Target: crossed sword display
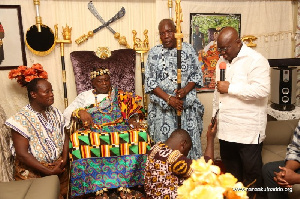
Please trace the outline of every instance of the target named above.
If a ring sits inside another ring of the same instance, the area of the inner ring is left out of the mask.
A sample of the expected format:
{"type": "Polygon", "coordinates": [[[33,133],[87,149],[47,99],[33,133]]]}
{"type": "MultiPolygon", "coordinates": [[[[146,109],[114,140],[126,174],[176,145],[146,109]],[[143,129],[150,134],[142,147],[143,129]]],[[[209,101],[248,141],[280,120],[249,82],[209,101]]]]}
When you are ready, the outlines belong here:
{"type": "Polygon", "coordinates": [[[91,0],[88,4],[88,8],[93,15],[102,23],[102,25],[92,31],[89,31],[87,35],[83,35],[76,40],[75,41],[78,45],[87,40],[88,40],[89,37],[93,37],[94,33],[95,33],[102,29],[106,27],[109,30],[113,33],[115,38],[118,39],[119,39],[119,44],[126,46],[127,48],[131,48],[130,47],[127,43],[126,39],[123,35],[121,38],[120,33],[119,33],[113,30],[109,25],[110,24],[117,20],[121,18],[125,15],[125,9],[126,8],[122,7],[119,12],[108,21],[106,23],[105,21],[100,15],[94,6],[92,1],[91,0]]]}
{"type": "MultiPolygon", "coordinates": [[[[84,35],[79,38],[75,41],[78,45],[87,40],[88,40],[88,37],[92,37],[94,33],[95,33],[104,28],[105,27],[111,32],[113,33],[115,38],[119,40],[119,44],[122,45],[127,46],[125,47],[129,48],[131,47],[127,44],[126,37],[122,36],[121,38],[120,33],[119,33],[113,30],[109,25],[111,23],[121,18],[125,15],[125,10],[123,6],[120,11],[113,17],[107,22],[103,19],[94,6],[92,1],[91,0],[88,4],[88,8],[93,15],[103,24],[94,30],[89,32],[88,35],[84,35]]],[[[147,48],[143,48],[137,47],[134,45],[133,49],[137,52],[141,54],[141,65],[142,77],[143,93],[144,101],[143,99],[145,111],[146,110],[147,112],[147,100],[144,89],[144,58],[143,56],[149,49],[148,43],[145,44],[147,48]]],[[[145,33],[145,37],[146,35],[148,33],[145,33]]]]}

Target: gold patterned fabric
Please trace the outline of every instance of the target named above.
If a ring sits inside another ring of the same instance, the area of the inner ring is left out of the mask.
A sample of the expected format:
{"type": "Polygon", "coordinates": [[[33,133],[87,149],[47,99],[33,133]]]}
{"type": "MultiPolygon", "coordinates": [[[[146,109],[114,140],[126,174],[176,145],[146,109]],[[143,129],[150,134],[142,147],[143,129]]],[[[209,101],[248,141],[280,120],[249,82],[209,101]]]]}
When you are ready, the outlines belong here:
{"type": "Polygon", "coordinates": [[[187,178],[191,175],[192,171],[191,167],[192,160],[188,159],[177,150],[173,150],[163,143],[159,142],[151,148],[147,160],[145,171],[145,190],[147,194],[147,198],[151,198],[160,199],[169,198],[169,199],[177,197],[177,189],[183,182],[187,178]]]}

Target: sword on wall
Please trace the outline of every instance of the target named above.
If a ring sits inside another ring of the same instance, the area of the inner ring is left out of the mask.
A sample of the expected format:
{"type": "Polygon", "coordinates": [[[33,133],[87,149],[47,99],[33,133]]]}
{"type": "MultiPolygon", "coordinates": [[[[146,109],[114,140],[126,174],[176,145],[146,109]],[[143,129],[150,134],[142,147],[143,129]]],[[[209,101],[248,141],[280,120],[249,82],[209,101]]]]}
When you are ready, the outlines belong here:
{"type": "Polygon", "coordinates": [[[89,31],[87,35],[85,35],[85,34],[80,37],[79,38],[74,41],[79,45],[84,42],[88,40],[89,37],[93,37],[94,34],[104,28],[108,26],[115,21],[121,18],[125,15],[125,9],[123,6],[118,13],[108,21],[106,22],[102,25],[92,31],[89,31]]]}
{"type": "MultiPolygon", "coordinates": [[[[109,24],[105,27],[111,32],[112,32],[115,38],[118,39],[119,44],[125,46],[126,48],[130,48],[130,47],[127,42],[125,36],[120,36],[120,33],[117,32],[112,29],[109,25],[109,24]]],[[[88,8],[93,15],[103,24],[107,23],[105,21],[98,12],[93,4],[93,3],[91,0],[88,4],[88,8]]],[[[124,13],[125,15],[125,10],[124,13]]]]}

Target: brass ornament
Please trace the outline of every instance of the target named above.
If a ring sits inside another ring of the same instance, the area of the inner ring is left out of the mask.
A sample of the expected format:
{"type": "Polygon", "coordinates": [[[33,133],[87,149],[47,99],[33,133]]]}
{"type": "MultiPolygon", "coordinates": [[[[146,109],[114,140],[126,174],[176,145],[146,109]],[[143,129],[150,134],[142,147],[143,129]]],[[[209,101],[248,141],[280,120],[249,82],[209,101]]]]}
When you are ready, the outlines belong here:
{"type": "MultiPolygon", "coordinates": [[[[144,82],[145,76],[144,59],[144,54],[148,52],[150,48],[149,47],[148,31],[146,28],[143,33],[145,38],[143,42],[140,38],[138,38],[136,37],[137,33],[136,30],[132,30],[133,36],[133,48],[136,52],[140,54],[141,60],[141,64],[142,82],[142,86],[143,100],[143,104],[144,108],[146,111],[147,112],[147,96],[145,92],[144,82]]],[[[146,114],[147,117],[147,113],[146,114]]]]}
{"type": "Polygon", "coordinates": [[[89,39],[89,37],[93,37],[94,34],[93,31],[89,31],[87,35],[85,35],[85,34],[81,36],[77,39],[75,41],[77,45],[79,45],[85,41],[89,39]]]}
{"type": "Polygon", "coordinates": [[[45,56],[52,52],[55,46],[55,36],[51,28],[43,24],[42,23],[42,18],[41,18],[39,10],[40,0],[33,0],[33,3],[36,9],[36,15],[35,20],[36,18],[36,24],[32,26],[27,30],[25,39],[25,43],[29,50],[34,54],[40,56],[45,56]]]}
{"type": "Polygon", "coordinates": [[[66,23],[66,27],[62,27],[63,31],[62,33],[63,37],[63,39],[58,39],[58,29],[57,24],[54,26],[55,30],[55,42],[56,44],[60,44],[61,57],[62,56],[64,56],[64,44],[70,44],[72,43],[71,38],[71,34],[72,28],[70,28],[66,23]]]}
{"type": "Polygon", "coordinates": [[[30,27],[27,31],[25,39],[25,43],[28,49],[34,54],[40,56],[45,56],[51,53],[55,46],[56,45],[55,40],[55,36],[52,30],[52,29],[47,26],[42,24],[41,27],[41,33],[48,33],[44,35],[43,41],[44,40],[49,39],[49,42],[47,47],[43,47],[43,49],[37,48],[41,46],[39,45],[34,45],[40,42],[34,40],[34,35],[38,34],[38,28],[36,31],[37,26],[34,25],[30,27]],[[50,36],[49,38],[44,37],[47,36],[51,35],[50,36]]]}
{"type": "Polygon", "coordinates": [[[120,33],[116,32],[114,35],[114,38],[117,39],[118,39],[119,44],[124,46],[129,49],[131,49],[131,48],[127,42],[126,37],[125,36],[121,36],[120,33]]]}
{"type": "Polygon", "coordinates": [[[181,69],[177,69],[177,83],[180,84],[181,84],[181,69]]]}
{"type": "Polygon", "coordinates": [[[172,13],[173,1],[172,0],[168,0],[169,16],[169,18],[172,19],[172,13]]]}
{"type": "Polygon", "coordinates": [[[249,47],[255,47],[258,45],[254,43],[253,44],[253,40],[255,40],[258,38],[255,36],[251,35],[248,35],[244,36],[240,39],[244,42],[248,42],[245,44],[249,47]]]}
{"type": "Polygon", "coordinates": [[[58,29],[57,24],[54,26],[55,30],[55,42],[56,44],[60,44],[61,62],[62,64],[62,76],[64,91],[64,101],[65,109],[68,105],[67,91],[66,80],[66,72],[65,68],[64,53],[64,44],[71,44],[72,42],[71,38],[71,34],[72,28],[70,28],[66,23],[66,27],[62,27],[63,31],[62,33],[63,37],[63,39],[58,39],[58,29]]]}
{"type": "Polygon", "coordinates": [[[148,35],[148,31],[146,28],[143,33],[145,38],[143,42],[140,38],[138,38],[136,37],[137,33],[136,30],[132,30],[133,36],[133,49],[139,53],[144,53],[148,51],[149,51],[149,42],[148,37],[147,33],[148,35]]]}
{"type": "Polygon", "coordinates": [[[176,26],[176,30],[175,37],[177,41],[177,50],[181,50],[182,48],[182,43],[183,33],[181,33],[181,22],[183,22],[182,17],[182,9],[180,5],[181,0],[176,0],[176,5],[175,9],[176,15],[176,23],[175,21],[176,26]]]}
{"type": "Polygon", "coordinates": [[[105,59],[111,56],[111,52],[108,47],[98,47],[96,53],[95,51],[96,56],[102,59],[105,59]]]}

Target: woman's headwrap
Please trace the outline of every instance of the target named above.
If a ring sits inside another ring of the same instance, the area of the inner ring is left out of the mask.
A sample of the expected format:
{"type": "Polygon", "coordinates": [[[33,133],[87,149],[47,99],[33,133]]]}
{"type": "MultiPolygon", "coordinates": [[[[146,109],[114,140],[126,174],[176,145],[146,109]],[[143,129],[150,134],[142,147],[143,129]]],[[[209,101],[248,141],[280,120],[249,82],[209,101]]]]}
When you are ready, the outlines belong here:
{"type": "Polygon", "coordinates": [[[39,78],[48,79],[48,74],[43,68],[41,64],[37,63],[38,64],[33,64],[32,67],[22,66],[20,66],[16,69],[12,69],[9,73],[9,79],[16,79],[19,84],[23,87],[27,85],[30,81],[36,78],[39,78]]]}

